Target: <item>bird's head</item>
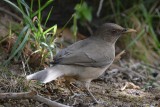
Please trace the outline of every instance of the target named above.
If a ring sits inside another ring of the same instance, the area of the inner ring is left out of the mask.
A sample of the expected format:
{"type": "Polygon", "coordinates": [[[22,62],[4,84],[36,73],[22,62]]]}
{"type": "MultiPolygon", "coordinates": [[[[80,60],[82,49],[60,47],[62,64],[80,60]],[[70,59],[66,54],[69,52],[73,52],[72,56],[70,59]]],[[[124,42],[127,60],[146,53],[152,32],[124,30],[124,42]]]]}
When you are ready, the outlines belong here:
{"type": "Polygon", "coordinates": [[[98,28],[96,32],[95,31],[95,36],[98,37],[99,37],[105,40],[110,42],[115,43],[118,38],[122,35],[126,33],[135,32],[136,32],[136,30],[128,28],[124,28],[119,25],[112,23],[106,23],[104,24],[98,28]]]}

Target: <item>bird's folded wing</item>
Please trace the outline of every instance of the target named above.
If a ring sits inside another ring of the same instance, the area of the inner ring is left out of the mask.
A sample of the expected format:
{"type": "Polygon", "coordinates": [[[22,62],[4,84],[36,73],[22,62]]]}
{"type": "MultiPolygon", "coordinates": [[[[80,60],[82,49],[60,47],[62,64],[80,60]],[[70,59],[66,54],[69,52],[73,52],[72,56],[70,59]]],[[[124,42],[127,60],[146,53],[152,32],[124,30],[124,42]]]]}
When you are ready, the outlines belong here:
{"type": "Polygon", "coordinates": [[[106,52],[111,50],[106,50],[106,49],[101,47],[97,44],[91,40],[84,40],[82,41],[75,43],[77,44],[72,45],[65,49],[64,49],[57,54],[54,59],[54,64],[60,64],[77,65],[85,66],[100,67],[105,66],[111,63],[112,63],[113,59],[112,57],[108,56],[107,56],[106,52]]]}

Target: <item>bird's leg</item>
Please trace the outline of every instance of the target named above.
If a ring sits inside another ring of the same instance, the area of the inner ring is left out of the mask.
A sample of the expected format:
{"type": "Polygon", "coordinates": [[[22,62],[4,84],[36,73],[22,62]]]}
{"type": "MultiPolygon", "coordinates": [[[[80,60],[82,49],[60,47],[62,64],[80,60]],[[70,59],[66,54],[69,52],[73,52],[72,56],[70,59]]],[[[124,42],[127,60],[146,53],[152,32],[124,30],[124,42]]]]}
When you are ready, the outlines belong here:
{"type": "Polygon", "coordinates": [[[70,84],[77,88],[77,87],[70,83],[70,81],[66,79],[65,84],[68,89],[69,89],[72,95],[71,98],[75,97],[76,96],[81,96],[82,94],[75,93],[72,89],[71,90],[70,84]]]}
{"type": "Polygon", "coordinates": [[[90,80],[89,82],[85,82],[85,87],[87,92],[91,97],[94,101],[94,102],[98,104],[99,102],[90,91],[89,87],[90,85],[90,80]]]}
{"type": "Polygon", "coordinates": [[[70,86],[70,81],[66,80],[65,83],[66,87],[68,88],[72,95],[74,95],[74,93],[70,86]]]}

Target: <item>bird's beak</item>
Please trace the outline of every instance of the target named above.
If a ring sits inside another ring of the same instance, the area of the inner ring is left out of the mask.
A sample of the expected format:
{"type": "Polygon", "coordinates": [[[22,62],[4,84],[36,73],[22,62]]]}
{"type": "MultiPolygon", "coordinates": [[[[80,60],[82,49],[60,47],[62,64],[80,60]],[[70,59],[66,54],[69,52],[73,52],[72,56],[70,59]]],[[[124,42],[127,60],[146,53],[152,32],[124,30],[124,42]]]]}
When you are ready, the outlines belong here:
{"type": "Polygon", "coordinates": [[[135,29],[125,28],[127,29],[124,29],[123,33],[126,33],[137,32],[135,29]]]}

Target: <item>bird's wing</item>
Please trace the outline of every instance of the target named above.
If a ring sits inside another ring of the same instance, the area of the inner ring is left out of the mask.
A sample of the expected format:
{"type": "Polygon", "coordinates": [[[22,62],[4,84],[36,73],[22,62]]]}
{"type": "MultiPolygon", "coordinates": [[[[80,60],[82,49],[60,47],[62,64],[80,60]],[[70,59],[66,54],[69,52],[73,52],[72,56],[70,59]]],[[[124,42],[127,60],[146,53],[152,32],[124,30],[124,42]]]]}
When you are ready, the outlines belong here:
{"type": "Polygon", "coordinates": [[[54,62],[52,63],[57,64],[61,64],[76,65],[87,66],[100,67],[105,66],[111,63],[112,63],[112,62],[114,58],[112,57],[113,55],[106,54],[108,50],[109,51],[112,51],[108,49],[111,49],[109,48],[107,49],[102,47],[104,45],[99,45],[100,43],[98,44],[94,41],[89,39],[85,39],[87,40],[80,41],[59,52],[54,58],[54,62]]]}

